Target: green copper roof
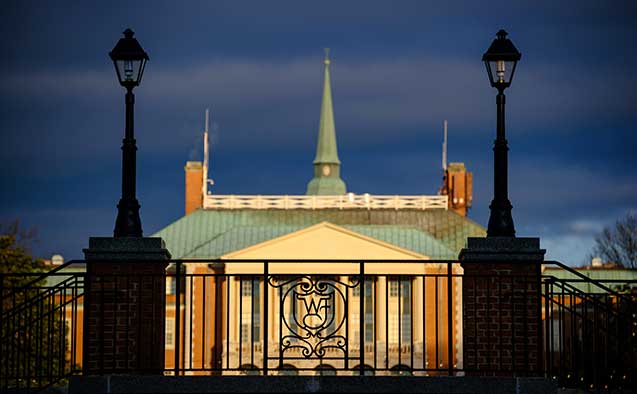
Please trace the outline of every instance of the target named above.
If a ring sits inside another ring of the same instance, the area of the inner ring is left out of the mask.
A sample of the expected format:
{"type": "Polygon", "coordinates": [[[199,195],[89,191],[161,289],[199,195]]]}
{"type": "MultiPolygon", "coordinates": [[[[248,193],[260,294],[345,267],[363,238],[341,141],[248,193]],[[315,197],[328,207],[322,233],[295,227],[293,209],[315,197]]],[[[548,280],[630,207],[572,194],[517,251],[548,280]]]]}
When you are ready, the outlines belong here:
{"type": "MultiPolygon", "coordinates": [[[[588,268],[572,268],[582,275],[600,282],[605,286],[616,291],[619,283],[604,282],[605,280],[628,281],[633,281],[637,280],[637,270],[633,270],[621,268],[588,268]]],[[[543,272],[543,276],[552,276],[559,279],[571,280],[575,279],[579,281],[580,277],[572,273],[563,269],[547,264],[546,268],[543,272]]],[[[598,286],[587,282],[569,282],[569,285],[583,292],[590,293],[604,293],[605,291],[598,286]]]]}
{"type": "Polygon", "coordinates": [[[456,259],[468,236],[482,237],[486,235],[484,228],[468,219],[450,211],[440,209],[428,210],[364,210],[360,209],[282,210],[204,210],[200,209],[178,220],[153,235],[164,238],[168,249],[174,258],[217,258],[225,254],[326,221],[379,240],[438,259],[456,259]]]}
{"type": "Polygon", "coordinates": [[[324,79],[323,94],[320,117],[319,131],[316,155],[314,160],[314,164],[341,164],[338,157],[332,101],[330,77],[329,69],[330,61],[327,57],[324,61],[324,79]]]}
{"type": "Polygon", "coordinates": [[[434,259],[457,259],[457,254],[447,247],[443,242],[420,230],[415,228],[403,226],[379,225],[354,225],[352,226],[343,226],[353,231],[400,247],[406,249],[426,255],[434,259]]]}

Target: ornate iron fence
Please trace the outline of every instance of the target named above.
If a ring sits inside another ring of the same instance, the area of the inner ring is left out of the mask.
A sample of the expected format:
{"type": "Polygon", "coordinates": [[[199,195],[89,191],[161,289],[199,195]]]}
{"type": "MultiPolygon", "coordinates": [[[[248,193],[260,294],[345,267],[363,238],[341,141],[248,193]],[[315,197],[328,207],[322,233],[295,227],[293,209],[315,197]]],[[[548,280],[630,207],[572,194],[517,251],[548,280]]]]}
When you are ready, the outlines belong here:
{"type": "Polygon", "coordinates": [[[461,350],[461,268],[457,262],[352,262],[304,261],[300,262],[264,261],[224,262],[223,274],[215,261],[217,272],[204,272],[213,268],[201,267],[202,263],[176,262],[168,270],[168,296],[179,294],[181,299],[167,315],[168,332],[167,369],[174,374],[192,373],[257,374],[380,374],[448,374],[457,372],[461,350]],[[305,273],[284,273],[299,271],[299,263],[305,273]],[[386,264],[394,264],[389,270],[386,264]]]}
{"type": "Polygon", "coordinates": [[[88,278],[81,261],[70,262],[43,277],[31,274],[3,275],[0,282],[2,296],[0,390],[12,388],[41,388],[62,382],[71,375],[87,371],[83,333],[88,323],[98,328],[99,355],[92,373],[124,373],[138,370],[134,356],[129,359],[126,346],[150,346],[136,322],[146,307],[139,289],[165,289],[165,324],[152,326],[152,339],[160,332],[164,342],[163,373],[173,375],[276,375],[296,374],[460,376],[466,375],[545,376],[556,379],[565,387],[635,387],[637,318],[635,282],[596,282],[558,263],[545,263],[572,273],[570,280],[543,273],[466,275],[457,261],[266,261],[174,260],[163,275],[102,275],[98,278],[88,278]],[[111,283],[98,289],[98,307],[89,315],[84,311],[86,283],[111,283]]]}

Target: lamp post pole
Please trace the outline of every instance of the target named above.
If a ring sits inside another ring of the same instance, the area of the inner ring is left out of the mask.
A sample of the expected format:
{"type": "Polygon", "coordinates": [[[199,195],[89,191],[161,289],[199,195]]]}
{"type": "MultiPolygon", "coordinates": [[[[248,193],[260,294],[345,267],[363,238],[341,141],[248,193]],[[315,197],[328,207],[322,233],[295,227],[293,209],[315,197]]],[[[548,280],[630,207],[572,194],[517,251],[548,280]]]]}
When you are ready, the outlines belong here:
{"type": "Polygon", "coordinates": [[[140,204],[136,198],[136,141],[134,137],[134,100],[133,87],[127,87],[127,91],[125,97],[126,109],[125,132],[125,136],[123,140],[122,151],[123,164],[122,167],[122,195],[118,205],[118,213],[114,233],[115,238],[124,237],[142,237],[142,232],[141,221],[139,213],[140,204]]]}
{"type": "Polygon", "coordinates": [[[142,237],[142,227],[139,213],[140,205],[136,197],[136,141],[134,135],[134,98],[133,89],[140,84],[145,65],[148,60],[148,56],[134,36],[134,32],[130,29],[126,29],[123,33],[125,37],[120,39],[109,55],[114,64],[120,85],[126,89],[125,102],[125,134],[122,146],[122,193],[121,198],[117,206],[118,210],[114,232],[114,238],[129,237],[142,237]]]}
{"type": "Polygon", "coordinates": [[[490,206],[491,212],[488,225],[487,236],[492,237],[496,236],[515,237],[515,232],[514,225],[511,212],[512,206],[508,198],[508,143],[505,136],[505,101],[504,88],[499,88],[496,98],[497,112],[497,135],[494,145],[494,198],[490,206]]]}
{"type": "Polygon", "coordinates": [[[497,37],[483,56],[483,60],[486,66],[491,85],[497,89],[498,93],[496,97],[497,115],[497,134],[493,149],[494,153],[494,197],[490,206],[490,214],[486,237],[515,237],[514,225],[511,213],[512,207],[508,197],[508,145],[505,133],[505,97],[504,90],[511,85],[516,66],[521,57],[519,52],[508,38],[506,31],[501,30],[497,32],[497,37]]]}

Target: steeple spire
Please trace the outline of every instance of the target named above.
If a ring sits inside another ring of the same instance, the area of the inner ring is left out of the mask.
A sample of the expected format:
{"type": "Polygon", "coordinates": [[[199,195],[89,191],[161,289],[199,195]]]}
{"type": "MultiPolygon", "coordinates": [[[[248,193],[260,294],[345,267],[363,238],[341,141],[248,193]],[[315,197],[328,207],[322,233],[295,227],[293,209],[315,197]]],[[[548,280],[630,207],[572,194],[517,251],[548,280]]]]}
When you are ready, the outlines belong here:
{"type": "Polygon", "coordinates": [[[316,156],[313,162],[314,168],[314,178],[308,183],[307,192],[308,195],[341,195],[346,193],[346,188],[345,184],[340,177],[340,161],[338,157],[333,110],[329,68],[331,61],[329,58],[329,48],[325,48],[324,71],[324,80],[323,91],[316,156]]]}

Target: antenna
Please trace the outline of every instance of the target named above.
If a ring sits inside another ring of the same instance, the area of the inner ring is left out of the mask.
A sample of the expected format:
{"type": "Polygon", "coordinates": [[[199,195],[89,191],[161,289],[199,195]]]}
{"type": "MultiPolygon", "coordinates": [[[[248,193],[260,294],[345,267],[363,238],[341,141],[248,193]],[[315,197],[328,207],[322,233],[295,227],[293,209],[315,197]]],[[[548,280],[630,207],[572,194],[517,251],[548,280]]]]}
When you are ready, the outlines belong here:
{"type": "Polygon", "coordinates": [[[447,128],[448,124],[447,120],[444,120],[443,125],[443,134],[442,155],[442,165],[443,171],[447,171],[447,128]]]}
{"type": "Polygon", "coordinates": [[[209,119],[209,109],[205,109],[205,123],[204,138],[203,173],[202,191],[204,198],[207,194],[208,176],[209,154],[209,139],[208,135],[209,119]]]}

